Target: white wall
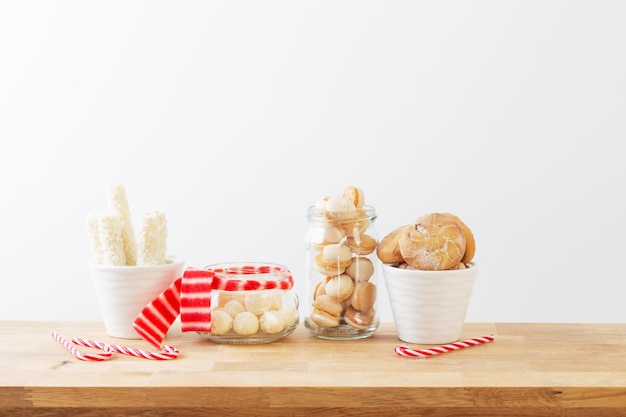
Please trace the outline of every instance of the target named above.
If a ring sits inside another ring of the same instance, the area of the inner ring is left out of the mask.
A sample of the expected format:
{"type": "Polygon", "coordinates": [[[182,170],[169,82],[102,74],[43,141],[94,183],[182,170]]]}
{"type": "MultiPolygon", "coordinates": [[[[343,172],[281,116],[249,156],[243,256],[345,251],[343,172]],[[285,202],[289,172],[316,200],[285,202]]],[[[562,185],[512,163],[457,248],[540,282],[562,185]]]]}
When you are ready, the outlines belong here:
{"type": "MultiPolygon", "coordinates": [[[[626,167],[626,4],[622,1],[250,1],[228,2],[172,1],[4,1],[0,3],[0,251],[2,258],[1,320],[44,320],[101,319],[86,264],[89,254],[85,217],[105,206],[105,185],[124,182],[135,220],[143,210],[158,209],[168,214],[169,248],[194,267],[232,259],[281,262],[293,270],[301,296],[305,295],[303,237],[307,227],[306,208],[322,195],[341,192],[346,185],[360,185],[378,212],[377,228],[380,236],[428,211],[448,211],[458,214],[475,232],[480,270],[467,321],[626,322],[624,256],[626,252],[626,167]]],[[[381,275],[379,308],[384,322],[392,319],[381,275]]]]}

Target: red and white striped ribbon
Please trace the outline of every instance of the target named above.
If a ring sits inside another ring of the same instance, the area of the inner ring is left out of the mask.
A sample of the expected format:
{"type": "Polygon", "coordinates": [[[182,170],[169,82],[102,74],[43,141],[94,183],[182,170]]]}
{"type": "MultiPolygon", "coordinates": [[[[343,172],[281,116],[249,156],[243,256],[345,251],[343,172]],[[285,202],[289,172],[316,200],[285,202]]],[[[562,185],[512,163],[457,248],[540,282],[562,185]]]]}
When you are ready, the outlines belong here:
{"type": "Polygon", "coordinates": [[[495,338],[494,334],[489,334],[483,336],[464,340],[440,346],[433,347],[426,349],[412,349],[407,346],[397,346],[394,350],[395,353],[400,356],[416,358],[427,358],[433,356],[482,344],[494,341],[495,338]]]}
{"type": "Polygon", "coordinates": [[[268,265],[256,266],[248,265],[224,268],[213,267],[208,269],[217,275],[213,277],[212,286],[212,290],[235,291],[265,290],[272,289],[276,289],[287,290],[293,287],[294,284],[291,272],[279,265],[272,266],[268,265]],[[278,280],[234,279],[231,277],[236,276],[257,275],[272,274],[270,273],[287,274],[286,278],[278,280]],[[225,274],[231,276],[228,278],[222,278],[220,274],[225,274]]]}

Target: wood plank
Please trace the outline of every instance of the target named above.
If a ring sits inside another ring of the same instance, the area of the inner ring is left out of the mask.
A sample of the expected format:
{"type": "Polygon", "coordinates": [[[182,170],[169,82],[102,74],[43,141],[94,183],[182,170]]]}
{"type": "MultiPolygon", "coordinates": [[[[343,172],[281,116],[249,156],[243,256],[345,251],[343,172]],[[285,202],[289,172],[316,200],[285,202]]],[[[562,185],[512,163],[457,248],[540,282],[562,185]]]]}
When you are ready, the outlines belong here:
{"type": "Polygon", "coordinates": [[[165,342],[180,349],[181,357],[170,361],[154,361],[118,355],[105,362],[84,362],[76,360],[50,336],[54,330],[68,338],[75,336],[151,350],[142,340],[123,340],[108,338],[100,322],[2,322],[0,326],[0,415],[77,415],[94,416],[129,413],[135,415],[197,415],[233,413],[240,416],[325,415],[366,416],[475,415],[626,416],[626,324],[532,323],[466,323],[462,339],[495,332],[495,342],[425,359],[410,359],[394,355],[393,348],[399,344],[393,324],[383,324],[372,338],[355,341],[329,341],[312,338],[301,325],[295,333],[278,342],[253,346],[219,345],[204,339],[194,333],[182,333],[174,326],[165,342]]]}

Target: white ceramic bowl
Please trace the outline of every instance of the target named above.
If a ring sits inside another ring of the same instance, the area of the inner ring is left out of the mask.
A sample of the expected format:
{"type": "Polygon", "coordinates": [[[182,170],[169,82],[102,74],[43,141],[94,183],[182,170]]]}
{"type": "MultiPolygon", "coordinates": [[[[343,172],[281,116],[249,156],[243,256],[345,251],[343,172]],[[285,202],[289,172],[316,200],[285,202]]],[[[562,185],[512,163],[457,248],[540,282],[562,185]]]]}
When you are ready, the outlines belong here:
{"type": "Polygon", "coordinates": [[[139,334],[133,329],[133,323],[141,310],[183,274],[184,260],[168,255],[166,264],[154,266],[108,266],[89,263],[96,294],[107,334],[112,337],[128,339],[140,339],[139,334]]]}
{"type": "Polygon", "coordinates": [[[400,269],[393,265],[383,264],[382,269],[396,327],[399,339],[407,343],[424,344],[444,344],[457,341],[461,333],[477,273],[478,266],[469,262],[466,269],[438,271],[431,271],[400,269]]]}

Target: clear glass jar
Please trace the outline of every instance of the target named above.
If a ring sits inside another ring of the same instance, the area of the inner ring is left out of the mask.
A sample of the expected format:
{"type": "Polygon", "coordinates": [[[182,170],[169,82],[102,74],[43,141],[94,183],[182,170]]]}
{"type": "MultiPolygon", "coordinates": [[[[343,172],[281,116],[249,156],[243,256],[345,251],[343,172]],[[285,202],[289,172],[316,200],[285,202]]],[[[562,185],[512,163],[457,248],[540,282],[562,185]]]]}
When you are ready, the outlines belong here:
{"type": "Polygon", "coordinates": [[[308,216],[309,227],[306,234],[305,243],[307,259],[307,275],[308,291],[306,303],[307,310],[304,322],[306,328],[311,335],[322,339],[342,340],[366,338],[372,335],[379,326],[379,319],[376,307],[376,300],[378,280],[378,265],[375,250],[378,243],[378,235],[374,225],[376,214],[374,207],[365,205],[351,218],[335,218],[327,212],[320,211],[314,206],[308,208],[308,216]]]}
{"type": "Polygon", "coordinates": [[[211,332],[197,332],[202,336],[214,342],[226,344],[258,344],[272,342],[283,338],[294,332],[299,322],[299,302],[297,294],[293,290],[293,279],[289,270],[281,265],[269,263],[247,262],[234,262],[210,265],[206,269],[213,271],[215,275],[211,292],[211,332]]]}

